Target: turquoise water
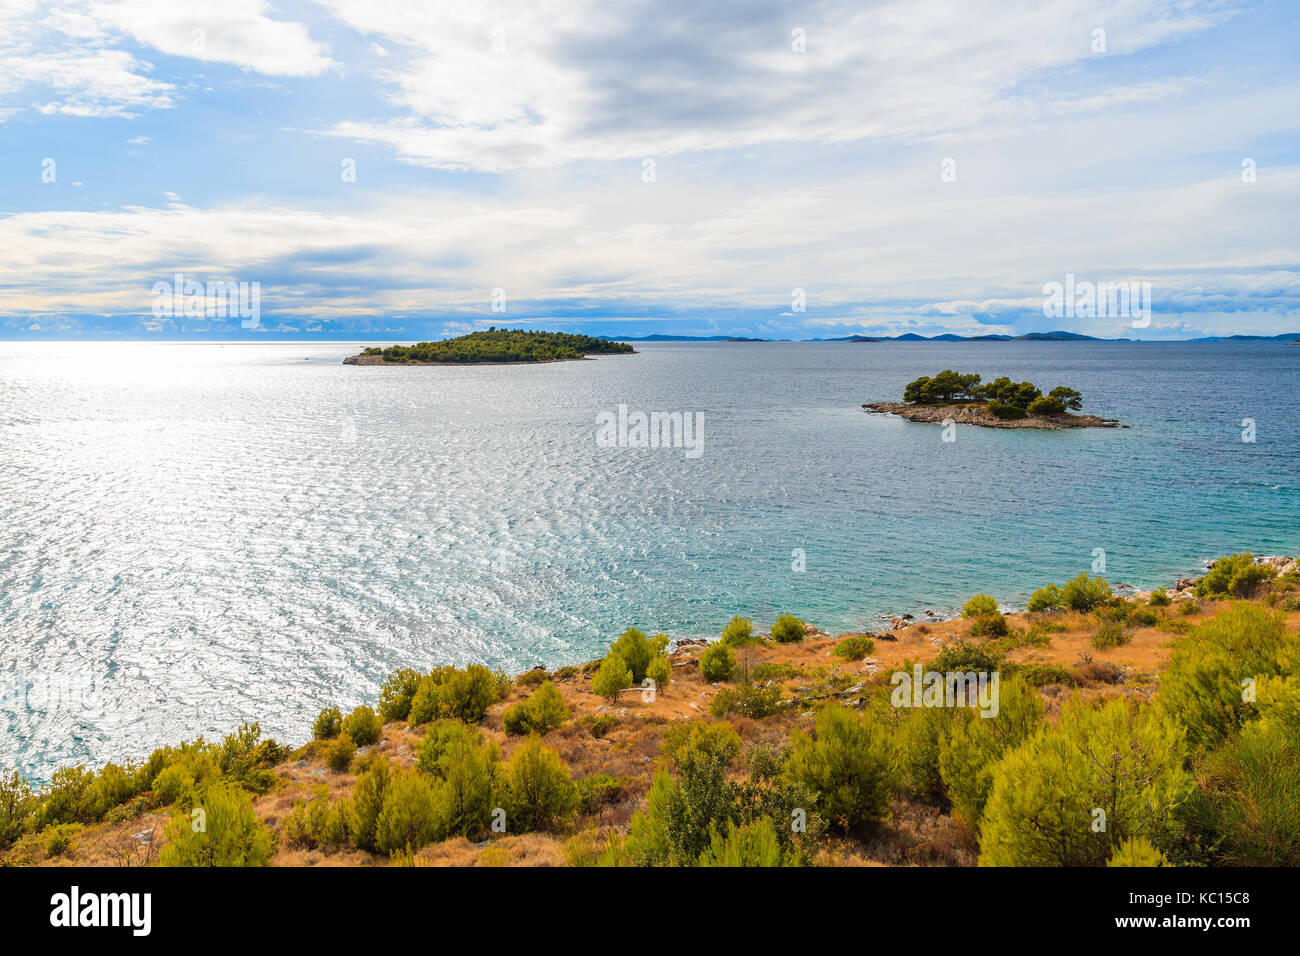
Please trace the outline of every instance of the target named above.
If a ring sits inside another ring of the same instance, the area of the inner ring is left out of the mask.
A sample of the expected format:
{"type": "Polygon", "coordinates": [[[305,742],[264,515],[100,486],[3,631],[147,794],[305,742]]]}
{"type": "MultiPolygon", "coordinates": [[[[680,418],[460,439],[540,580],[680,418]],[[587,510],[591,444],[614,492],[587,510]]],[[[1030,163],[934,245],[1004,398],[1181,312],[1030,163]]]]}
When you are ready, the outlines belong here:
{"type": "Polygon", "coordinates": [[[945,611],[979,590],[1014,605],[1040,584],[1088,570],[1101,547],[1111,582],[1154,586],[1228,550],[1300,553],[1300,347],[1275,344],[1030,343],[646,344],[637,355],[534,367],[370,368],[340,365],[355,344],[0,343],[0,763],[44,778],[58,763],[118,759],[254,718],[275,736],[301,740],[320,705],[371,701],[384,674],[397,667],[480,661],[510,669],[591,659],[628,625],[682,636],[715,634],[734,612],[768,623],[787,610],[831,631],[870,626],[881,612],[945,611]],[[862,402],[896,398],[907,380],[948,367],[1081,388],[1088,411],[1122,419],[1130,429],[1045,432],[958,428],[955,443],[943,443],[940,428],[862,412],[862,402]],[[597,414],[628,409],[701,414],[704,451],[596,447],[597,414]],[[1242,419],[1256,421],[1257,441],[1242,442],[1242,419]],[[807,570],[791,569],[798,548],[807,570]]]}

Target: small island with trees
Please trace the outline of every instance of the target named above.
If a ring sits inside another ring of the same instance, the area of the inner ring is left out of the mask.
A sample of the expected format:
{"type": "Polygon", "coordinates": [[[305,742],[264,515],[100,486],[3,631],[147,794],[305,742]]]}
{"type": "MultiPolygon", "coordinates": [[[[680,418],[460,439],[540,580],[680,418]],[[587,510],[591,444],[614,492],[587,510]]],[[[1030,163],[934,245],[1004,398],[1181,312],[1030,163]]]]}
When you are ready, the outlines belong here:
{"type": "Polygon", "coordinates": [[[866,403],[861,407],[874,412],[897,415],[910,421],[942,423],[948,420],[958,423],[1000,428],[1032,428],[1049,430],[1084,427],[1119,427],[1118,421],[1091,415],[1075,414],[1082,406],[1082,394],[1069,386],[1058,386],[1045,394],[1031,382],[1015,382],[1004,376],[982,384],[979,373],[960,373],[949,369],[932,376],[923,376],[908,383],[904,390],[902,402],[884,402],[866,403]]]}
{"type": "Polygon", "coordinates": [[[406,346],[396,345],[385,348],[370,347],[344,360],[344,364],[359,365],[458,365],[481,364],[531,364],[549,362],[581,360],[592,354],[609,355],[635,353],[633,347],[625,343],[596,338],[586,335],[566,333],[499,329],[492,327],[485,331],[478,331],[454,338],[406,346]]]}

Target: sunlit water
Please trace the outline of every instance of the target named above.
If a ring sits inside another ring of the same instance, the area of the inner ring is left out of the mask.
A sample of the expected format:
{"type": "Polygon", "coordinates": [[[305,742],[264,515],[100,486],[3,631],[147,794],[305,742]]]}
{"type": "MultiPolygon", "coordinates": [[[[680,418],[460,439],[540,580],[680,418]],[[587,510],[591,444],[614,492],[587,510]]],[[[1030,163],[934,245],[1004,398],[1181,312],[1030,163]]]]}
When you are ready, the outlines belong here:
{"type": "Polygon", "coordinates": [[[765,623],[787,610],[832,631],[870,626],[878,613],[949,609],[979,589],[1014,604],[1043,582],[1088,570],[1101,547],[1112,582],[1152,586],[1225,551],[1300,552],[1299,347],[1273,344],[661,344],[638,346],[641,354],[535,367],[371,368],[340,365],[353,344],[0,344],[0,762],[44,779],[60,763],[117,759],[256,719],[273,735],[299,741],[322,704],[372,702],[383,675],[397,667],[480,661],[509,670],[590,659],[628,625],[682,636],[715,634],[734,612],[765,623]],[[908,379],[948,367],[1081,388],[1089,411],[1121,418],[1131,429],[1045,432],[958,428],[956,442],[941,442],[941,428],[863,413],[862,402],[896,397],[908,379]],[[596,415],[625,403],[633,410],[701,412],[705,423],[703,455],[691,460],[682,449],[597,448],[596,415]],[[1257,441],[1242,442],[1245,418],[1256,421],[1257,441]]]}

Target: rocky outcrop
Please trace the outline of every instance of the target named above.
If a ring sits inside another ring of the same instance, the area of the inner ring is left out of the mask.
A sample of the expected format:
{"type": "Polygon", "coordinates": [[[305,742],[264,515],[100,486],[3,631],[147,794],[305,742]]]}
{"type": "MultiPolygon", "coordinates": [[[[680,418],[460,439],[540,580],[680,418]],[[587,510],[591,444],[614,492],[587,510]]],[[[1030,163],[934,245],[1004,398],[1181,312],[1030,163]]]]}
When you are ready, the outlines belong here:
{"type": "Polygon", "coordinates": [[[1118,421],[1091,415],[1064,413],[1052,415],[1029,415],[1020,419],[1001,419],[990,413],[984,404],[976,403],[941,405],[917,405],[893,402],[864,403],[863,408],[871,412],[896,415],[912,422],[945,423],[949,420],[958,424],[968,424],[994,428],[1061,430],[1074,428],[1101,427],[1109,428],[1122,427],[1118,421]]]}

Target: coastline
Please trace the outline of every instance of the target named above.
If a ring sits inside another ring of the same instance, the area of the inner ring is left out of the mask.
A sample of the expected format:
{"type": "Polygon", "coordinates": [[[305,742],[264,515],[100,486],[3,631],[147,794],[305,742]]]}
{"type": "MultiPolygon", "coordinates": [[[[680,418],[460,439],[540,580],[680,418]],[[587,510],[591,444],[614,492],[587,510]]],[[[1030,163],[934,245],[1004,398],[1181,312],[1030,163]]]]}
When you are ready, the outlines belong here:
{"type": "Polygon", "coordinates": [[[1030,415],[1017,419],[1001,419],[991,414],[982,403],[958,403],[943,405],[916,405],[899,402],[863,403],[862,408],[873,413],[895,415],[911,422],[943,424],[949,419],[958,424],[967,424],[992,428],[1052,430],[1095,427],[1104,428],[1128,428],[1117,420],[1103,418],[1098,416],[1065,412],[1054,415],[1030,415]]]}
{"type": "MultiPolygon", "coordinates": [[[[1122,697],[1150,703],[1180,636],[1238,603],[1273,607],[1273,601],[1197,595],[1198,576],[1169,582],[1166,602],[1117,646],[1096,646],[1093,614],[1071,610],[1006,612],[1004,637],[991,637],[976,629],[977,618],[897,615],[888,630],[830,634],[809,623],[801,638],[784,644],[761,632],[745,657],[756,678],[748,693],[772,694],[771,706],[760,713],[718,711],[743,686],[732,679],[712,680],[702,674],[706,653],[720,642],[683,637],[665,652],[672,680],[648,697],[640,685],[627,686],[610,699],[594,692],[599,660],[551,669],[539,667],[502,680],[505,691],[483,711],[477,731],[506,757],[525,747],[526,739],[507,731],[507,713],[535,697],[538,684],[550,681],[563,705],[566,719],[542,738],[572,770],[574,780],[617,780],[618,798],[598,813],[603,825],[622,829],[642,804],[673,727],[723,719],[751,746],[787,740],[810,728],[817,709],[828,704],[863,712],[886,687],[890,676],[945,654],[990,654],[1006,677],[1018,675],[1038,689],[1051,722],[1071,698],[1099,704],[1122,697]],[[841,653],[846,642],[862,647],[853,656],[841,653]]],[[[398,773],[415,773],[427,726],[413,720],[382,720],[375,740],[362,746],[348,768],[328,767],[331,740],[319,738],[288,749],[267,741],[266,785],[253,795],[253,811],[278,841],[271,865],[374,865],[391,861],[366,849],[302,846],[287,823],[314,794],[341,801],[378,759],[398,773]]],[[[34,832],[0,854],[0,863],[108,865],[124,852],[156,853],[175,808],[146,791],[119,810],[76,827],[76,848],[44,853],[34,832]]],[[[900,832],[939,824],[942,847],[933,846],[931,864],[963,866],[975,863],[950,817],[922,825],[916,807],[899,805],[885,831],[839,840],[835,852],[850,854],[850,862],[895,864],[900,832]]],[[[429,864],[474,865],[498,843],[523,856],[515,862],[563,865],[582,829],[530,834],[471,844],[462,839],[430,843],[421,853],[429,864]]],[[[1300,611],[1292,582],[1282,592],[1288,629],[1300,631],[1300,611]]],[[[1254,561],[1294,577],[1300,565],[1295,558],[1261,557],[1254,561]]],[[[1123,607],[1155,607],[1148,591],[1113,598],[1123,607]]]]}

